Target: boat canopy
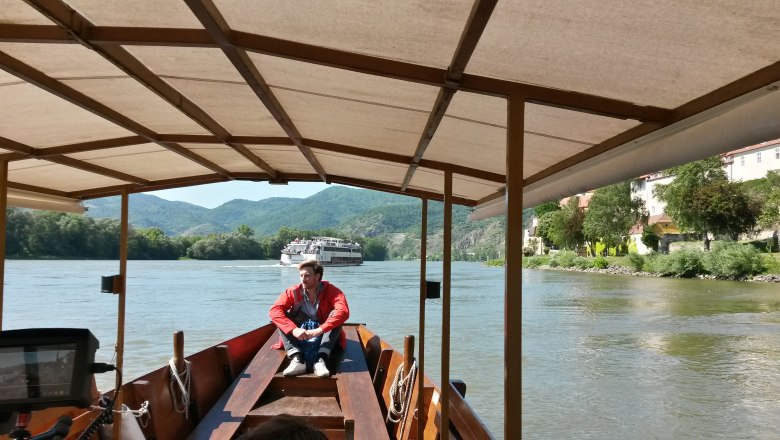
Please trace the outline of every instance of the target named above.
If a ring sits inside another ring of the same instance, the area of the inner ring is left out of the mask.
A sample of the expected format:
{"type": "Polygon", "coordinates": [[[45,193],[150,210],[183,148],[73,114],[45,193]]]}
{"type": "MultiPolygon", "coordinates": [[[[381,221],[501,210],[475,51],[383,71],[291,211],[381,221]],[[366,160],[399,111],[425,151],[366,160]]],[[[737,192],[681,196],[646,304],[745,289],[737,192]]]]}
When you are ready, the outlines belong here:
{"type": "Polygon", "coordinates": [[[523,100],[522,164],[523,206],[530,206],[696,159],[779,137],[780,11],[775,0],[608,2],[597,0],[527,2],[514,1],[430,0],[385,2],[343,1],[286,2],[251,0],[44,0],[0,0],[0,161],[8,162],[9,189],[77,200],[233,180],[265,181],[278,184],[296,181],[330,182],[441,200],[445,191],[445,173],[451,173],[453,203],[474,206],[502,196],[507,182],[508,97],[523,100]]]}

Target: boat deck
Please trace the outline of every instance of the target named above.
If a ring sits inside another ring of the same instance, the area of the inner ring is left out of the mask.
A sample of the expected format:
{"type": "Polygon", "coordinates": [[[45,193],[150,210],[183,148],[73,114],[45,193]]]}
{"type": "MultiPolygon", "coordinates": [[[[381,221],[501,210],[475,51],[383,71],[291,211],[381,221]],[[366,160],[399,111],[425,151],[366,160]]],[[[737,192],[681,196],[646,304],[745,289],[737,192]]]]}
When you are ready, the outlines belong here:
{"type": "Polygon", "coordinates": [[[283,351],[270,348],[277,339],[272,336],[258,352],[251,362],[194,429],[189,439],[229,440],[242,431],[258,425],[276,415],[285,413],[305,418],[312,425],[324,431],[329,439],[357,439],[374,440],[389,439],[383,416],[375,395],[372,377],[365,359],[357,329],[353,326],[344,326],[347,337],[347,348],[334,367],[336,372],[331,378],[319,378],[310,373],[295,377],[284,377],[281,372],[288,362],[283,351]]]}

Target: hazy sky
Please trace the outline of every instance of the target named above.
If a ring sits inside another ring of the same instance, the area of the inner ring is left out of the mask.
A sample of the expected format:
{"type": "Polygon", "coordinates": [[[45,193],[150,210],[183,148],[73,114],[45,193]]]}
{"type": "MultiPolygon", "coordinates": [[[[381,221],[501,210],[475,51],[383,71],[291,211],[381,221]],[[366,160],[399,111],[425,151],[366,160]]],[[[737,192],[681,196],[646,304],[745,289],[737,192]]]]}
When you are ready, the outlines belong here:
{"type": "Polygon", "coordinates": [[[234,199],[244,199],[254,201],[274,197],[283,197],[306,198],[331,186],[324,183],[306,183],[298,182],[285,185],[270,185],[266,182],[231,181],[227,182],[150,192],[146,193],[171,201],[182,201],[209,208],[213,208],[234,199]]]}

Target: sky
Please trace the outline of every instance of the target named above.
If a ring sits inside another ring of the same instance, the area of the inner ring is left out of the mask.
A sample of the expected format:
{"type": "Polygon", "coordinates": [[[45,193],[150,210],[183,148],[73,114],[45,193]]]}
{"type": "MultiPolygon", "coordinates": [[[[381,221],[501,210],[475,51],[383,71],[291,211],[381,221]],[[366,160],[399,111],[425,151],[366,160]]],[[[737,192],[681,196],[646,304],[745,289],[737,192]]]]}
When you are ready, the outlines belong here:
{"type": "Polygon", "coordinates": [[[255,201],[273,197],[283,197],[306,198],[331,186],[324,183],[302,182],[296,182],[285,185],[271,185],[266,182],[231,181],[226,182],[157,191],[145,193],[172,201],[182,201],[208,208],[214,208],[234,199],[243,199],[255,201]]]}

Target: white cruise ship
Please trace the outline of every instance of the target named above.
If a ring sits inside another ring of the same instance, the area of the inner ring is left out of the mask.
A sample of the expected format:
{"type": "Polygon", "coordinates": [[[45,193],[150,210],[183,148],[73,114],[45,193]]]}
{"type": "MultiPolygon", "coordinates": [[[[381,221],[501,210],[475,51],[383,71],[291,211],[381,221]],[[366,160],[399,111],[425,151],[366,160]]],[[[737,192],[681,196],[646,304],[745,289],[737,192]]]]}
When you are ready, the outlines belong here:
{"type": "Polygon", "coordinates": [[[324,266],[344,266],[361,265],[363,261],[360,244],[356,243],[352,243],[338,238],[328,237],[315,237],[311,240],[305,239],[296,239],[289,243],[281,252],[280,264],[284,266],[289,266],[296,265],[306,260],[317,260],[324,266]]]}

